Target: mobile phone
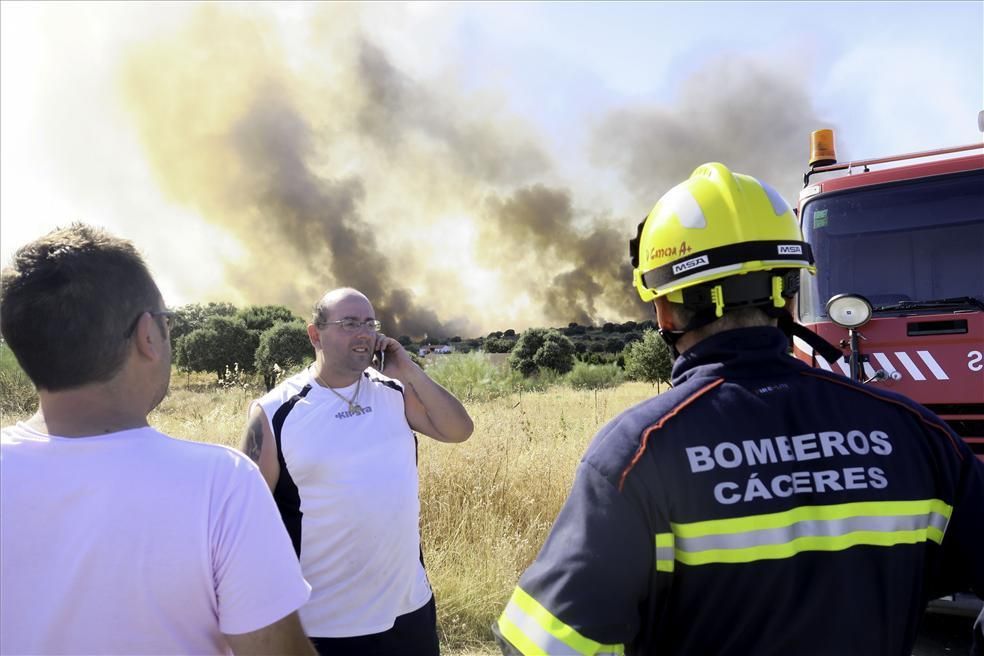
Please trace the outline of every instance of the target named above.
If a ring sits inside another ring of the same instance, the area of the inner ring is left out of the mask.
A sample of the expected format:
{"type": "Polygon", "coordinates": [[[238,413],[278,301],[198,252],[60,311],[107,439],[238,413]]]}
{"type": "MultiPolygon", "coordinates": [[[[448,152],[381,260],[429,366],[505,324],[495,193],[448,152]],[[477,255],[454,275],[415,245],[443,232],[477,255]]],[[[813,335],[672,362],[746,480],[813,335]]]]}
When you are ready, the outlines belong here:
{"type": "Polygon", "coordinates": [[[385,353],[382,349],[374,352],[372,362],[373,367],[378,371],[381,372],[383,371],[385,364],[385,353]]]}

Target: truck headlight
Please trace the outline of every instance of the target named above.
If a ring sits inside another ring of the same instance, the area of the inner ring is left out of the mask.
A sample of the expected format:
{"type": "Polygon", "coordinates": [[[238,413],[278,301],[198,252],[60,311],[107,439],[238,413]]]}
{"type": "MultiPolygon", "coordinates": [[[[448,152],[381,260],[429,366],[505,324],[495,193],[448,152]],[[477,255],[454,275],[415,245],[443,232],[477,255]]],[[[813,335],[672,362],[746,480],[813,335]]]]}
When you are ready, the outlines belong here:
{"type": "Polygon", "coordinates": [[[872,306],[864,297],[854,294],[838,294],[830,299],[826,305],[826,312],[832,322],[843,328],[850,329],[858,328],[864,325],[872,318],[872,306]]]}

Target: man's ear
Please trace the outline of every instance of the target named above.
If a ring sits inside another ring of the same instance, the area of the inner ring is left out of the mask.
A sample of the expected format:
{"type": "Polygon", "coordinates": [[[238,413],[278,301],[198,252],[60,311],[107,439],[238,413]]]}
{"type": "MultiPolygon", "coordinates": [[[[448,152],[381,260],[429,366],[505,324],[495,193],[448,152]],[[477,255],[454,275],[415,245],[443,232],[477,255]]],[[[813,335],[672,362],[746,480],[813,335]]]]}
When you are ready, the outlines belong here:
{"type": "Polygon", "coordinates": [[[137,321],[133,339],[139,353],[144,357],[152,360],[164,357],[164,342],[168,338],[163,329],[149,312],[144,312],[137,321]]]}
{"type": "Polygon", "coordinates": [[[320,342],[320,336],[317,327],[312,323],[307,325],[307,333],[311,344],[315,349],[320,350],[321,347],[320,342]]]}
{"type": "Polygon", "coordinates": [[[670,303],[665,297],[657,297],[653,302],[658,327],[662,329],[672,331],[677,329],[675,320],[675,316],[670,303]]]}

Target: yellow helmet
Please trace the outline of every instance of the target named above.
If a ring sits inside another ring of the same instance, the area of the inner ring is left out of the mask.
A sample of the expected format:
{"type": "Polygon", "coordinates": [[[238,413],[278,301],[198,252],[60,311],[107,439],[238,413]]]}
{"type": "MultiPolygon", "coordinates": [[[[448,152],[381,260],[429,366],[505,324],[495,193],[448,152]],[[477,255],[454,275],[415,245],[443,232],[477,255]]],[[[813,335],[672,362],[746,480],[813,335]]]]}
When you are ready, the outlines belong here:
{"type": "Polygon", "coordinates": [[[714,305],[716,316],[722,316],[725,307],[768,304],[781,308],[798,287],[798,269],[816,273],[810,245],[804,242],[796,218],[789,206],[775,190],[753,177],[733,172],[720,163],[708,163],[697,168],[688,180],[676,186],[663,196],[640,225],[638,234],[630,243],[634,284],[642,300],[648,302],[662,296],[673,302],[698,305],[714,305]],[[745,275],[780,269],[774,275],[745,275]]]}

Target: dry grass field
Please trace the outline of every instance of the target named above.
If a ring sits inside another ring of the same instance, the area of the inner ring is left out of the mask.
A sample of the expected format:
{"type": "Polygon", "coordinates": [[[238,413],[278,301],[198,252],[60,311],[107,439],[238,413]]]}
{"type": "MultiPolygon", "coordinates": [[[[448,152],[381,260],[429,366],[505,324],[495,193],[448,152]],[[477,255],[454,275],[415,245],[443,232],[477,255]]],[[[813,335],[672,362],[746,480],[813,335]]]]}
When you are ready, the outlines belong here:
{"type": "MultiPolygon", "coordinates": [[[[567,494],[577,464],[592,435],[615,414],[654,393],[652,385],[628,382],[615,388],[580,392],[558,384],[540,392],[525,392],[479,402],[465,402],[477,428],[468,443],[450,446],[420,437],[419,462],[424,557],[437,598],[440,634],[444,651],[453,655],[498,653],[491,641],[490,625],[504,605],[521,572],[534,557],[567,494]]],[[[170,394],[150,418],[152,425],[173,436],[239,447],[247,403],[262,390],[218,387],[213,376],[175,373],[170,394]]],[[[24,417],[8,412],[2,419],[5,426],[24,417]]]]}

